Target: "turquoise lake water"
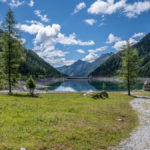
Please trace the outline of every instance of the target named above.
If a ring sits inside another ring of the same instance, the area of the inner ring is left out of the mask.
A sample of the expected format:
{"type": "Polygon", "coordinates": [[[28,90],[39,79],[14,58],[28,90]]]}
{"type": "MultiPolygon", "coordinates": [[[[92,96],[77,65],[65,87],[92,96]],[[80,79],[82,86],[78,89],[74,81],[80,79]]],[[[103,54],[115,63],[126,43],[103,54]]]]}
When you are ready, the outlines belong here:
{"type": "MultiPolygon", "coordinates": [[[[49,85],[48,89],[49,91],[66,92],[92,92],[104,90],[109,91],[125,91],[127,90],[124,86],[119,83],[113,82],[104,82],[96,81],[80,80],[67,80],[63,82],[58,82],[54,84],[50,85],[49,85]],[[105,83],[105,87],[103,90],[103,86],[105,83]]],[[[131,88],[133,90],[139,90],[143,88],[143,84],[141,83],[140,83],[136,85],[131,88]]]]}

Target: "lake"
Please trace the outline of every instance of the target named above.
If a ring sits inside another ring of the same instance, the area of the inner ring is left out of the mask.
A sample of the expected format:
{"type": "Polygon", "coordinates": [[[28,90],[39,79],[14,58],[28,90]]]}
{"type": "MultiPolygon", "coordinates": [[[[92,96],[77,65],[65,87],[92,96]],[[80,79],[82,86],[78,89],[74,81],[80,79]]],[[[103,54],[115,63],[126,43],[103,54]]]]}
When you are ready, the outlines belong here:
{"type": "MultiPolygon", "coordinates": [[[[57,82],[53,84],[49,85],[48,89],[49,91],[64,92],[94,92],[102,90],[111,91],[126,91],[127,89],[120,84],[122,83],[114,82],[109,82],[97,81],[81,80],[66,80],[63,82],[57,82]]],[[[142,89],[143,85],[143,83],[140,83],[136,85],[131,88],[133,90],[138,90],[142,89]]]]}

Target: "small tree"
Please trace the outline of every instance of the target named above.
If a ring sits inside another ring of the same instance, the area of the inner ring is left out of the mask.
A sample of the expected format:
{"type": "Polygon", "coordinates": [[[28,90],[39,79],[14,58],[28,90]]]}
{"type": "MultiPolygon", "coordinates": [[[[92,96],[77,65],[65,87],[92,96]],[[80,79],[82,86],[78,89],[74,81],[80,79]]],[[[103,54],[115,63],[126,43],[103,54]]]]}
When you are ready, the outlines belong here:
{"type": "Polygon", "coordinates": [[[122,59],[122,67],[119,71],[120,75],[120,79],[122,80],[124,84],[128,89],[128,95],[131,95],[131,86],[137,82],[138,72],[139,66],[139,62],[138,53],[136,49],[134,47],[133,49],[131,45],[128,41],[127,44],[126,49],[125,47],[123,54],[124,52],[124,55],[122,59]]]}
{"type": "Polygon", "coordinates": [[[106,85],[103,81],[102,88],[104,91],[106,87],[106,85]]]}
{"type": "Polygon", "coordinates": [[[30,90],[30,94],[33,96],[34,95],[34,91],[36,87],[36,84],[33,79],[31,75],[26,82],[26,88],[30,90]]]}

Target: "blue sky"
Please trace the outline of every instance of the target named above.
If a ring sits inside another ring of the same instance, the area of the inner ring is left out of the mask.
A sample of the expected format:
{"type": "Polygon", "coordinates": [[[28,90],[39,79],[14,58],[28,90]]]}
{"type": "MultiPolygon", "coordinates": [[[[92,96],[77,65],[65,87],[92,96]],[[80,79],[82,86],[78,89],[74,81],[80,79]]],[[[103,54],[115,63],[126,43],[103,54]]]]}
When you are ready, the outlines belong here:
{"type": "Polygon", "coordinates": [[[33,49],[37,54],[43,58],[52,65],[56,67],[64,65],[68,65],[79,59],[90,62],[94,61],[97,58],[104,53],[113,52],[115,53],[121,50],[121,47],[126,44],[126,40],[129,40],[133,44],[140,40],[145,34],[149,33],[150,27],[150,0],[81,0],[0,0],[0,23],[3,21],[9,5],[11,6],[15,14],[16,19],[18,23],[18,28],[20,29],[24,44],[28,49],[33,49]]]}

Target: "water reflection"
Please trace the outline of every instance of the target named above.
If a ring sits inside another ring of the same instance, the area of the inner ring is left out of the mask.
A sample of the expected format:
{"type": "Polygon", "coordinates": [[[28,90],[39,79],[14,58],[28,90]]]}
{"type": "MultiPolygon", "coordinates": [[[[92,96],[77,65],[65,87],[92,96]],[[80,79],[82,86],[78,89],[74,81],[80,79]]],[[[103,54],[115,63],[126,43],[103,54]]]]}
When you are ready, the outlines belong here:
{"type": "MultiPolygon", "coordinates": [[[[105,85],[105,90],[108,91],[124,91],[128,90],[119,83],[113,82],[91,81],[85,80],[84,80],[67,80],[63,82],[58,82],[49,86],[48,90],[52,91],[63,92],[92,92],[102,90],[104,89],[103,86],[104,83],[105,85]]],[[[142,89],[143,84],[139,84],[134,86],[133,85],[132,90],[138,89],[136,90],[142,89]]]]}

